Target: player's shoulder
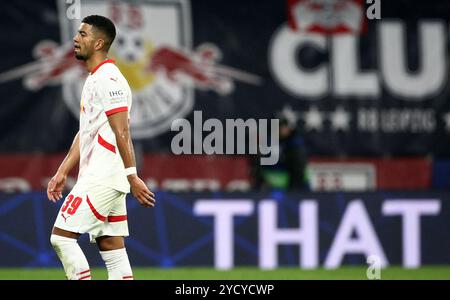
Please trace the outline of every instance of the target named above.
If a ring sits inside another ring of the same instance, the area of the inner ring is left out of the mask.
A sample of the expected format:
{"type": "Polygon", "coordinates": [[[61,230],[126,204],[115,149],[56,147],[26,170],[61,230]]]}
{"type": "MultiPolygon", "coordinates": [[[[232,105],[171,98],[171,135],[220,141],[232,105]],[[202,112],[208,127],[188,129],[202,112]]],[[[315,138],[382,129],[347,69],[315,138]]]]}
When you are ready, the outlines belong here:
{"type": "Polygon", "coordinates": [[[99,77],[108,77],[122,75],[118,67],[113,63],[107,63],[97,70],[98,76],[99,77]]]}
{"type": "Polygon", "coordinates": [[[127,83],[125,84],[129,85],[119,68],[113,63],[108,63],[103,66],[98,70],[100,71],[98,75],[99,81],[101,82],[105,82],[121,84],[127,83]]]}

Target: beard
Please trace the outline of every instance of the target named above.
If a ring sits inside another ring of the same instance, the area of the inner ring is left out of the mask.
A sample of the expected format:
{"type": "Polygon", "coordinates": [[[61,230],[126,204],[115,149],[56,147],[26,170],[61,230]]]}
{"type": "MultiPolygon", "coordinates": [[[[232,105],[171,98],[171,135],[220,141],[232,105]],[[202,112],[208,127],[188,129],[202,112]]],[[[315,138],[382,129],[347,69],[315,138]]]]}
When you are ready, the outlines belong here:
{"type": "Polygon", "coordinates": [[[79,53],[77,54],[75,54],[75,58],[78,60],[85,61],[87,60],[87,56],[83,55],[79,53]]]}

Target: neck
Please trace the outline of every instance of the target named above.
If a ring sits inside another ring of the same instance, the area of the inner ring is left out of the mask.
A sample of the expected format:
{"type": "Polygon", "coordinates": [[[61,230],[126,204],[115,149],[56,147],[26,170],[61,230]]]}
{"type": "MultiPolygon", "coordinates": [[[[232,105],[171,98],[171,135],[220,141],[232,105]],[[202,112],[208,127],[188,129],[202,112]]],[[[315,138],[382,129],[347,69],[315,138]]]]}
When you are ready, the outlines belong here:
{"type": "Polygon", "coordinates": [[[107,59],[107,53],[100,53],[98,52],[93,55],[87,60],[86,61],[86,66],[88,71],[91,72],[94,68],[107,59]]]}

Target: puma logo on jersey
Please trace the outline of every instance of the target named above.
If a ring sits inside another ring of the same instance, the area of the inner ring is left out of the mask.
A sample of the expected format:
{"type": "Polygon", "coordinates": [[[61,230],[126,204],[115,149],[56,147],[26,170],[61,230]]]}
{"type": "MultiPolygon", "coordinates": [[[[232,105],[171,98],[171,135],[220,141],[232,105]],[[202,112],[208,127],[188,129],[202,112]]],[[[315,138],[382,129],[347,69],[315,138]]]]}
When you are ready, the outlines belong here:
{"type": "Polygon", "coordinates": [[[67,217],[63,215],[65,214],[61,213],[61,215],[64,219],[65,222],[67,222],[67,219],[71,216],[67,216],[67,217]]]}

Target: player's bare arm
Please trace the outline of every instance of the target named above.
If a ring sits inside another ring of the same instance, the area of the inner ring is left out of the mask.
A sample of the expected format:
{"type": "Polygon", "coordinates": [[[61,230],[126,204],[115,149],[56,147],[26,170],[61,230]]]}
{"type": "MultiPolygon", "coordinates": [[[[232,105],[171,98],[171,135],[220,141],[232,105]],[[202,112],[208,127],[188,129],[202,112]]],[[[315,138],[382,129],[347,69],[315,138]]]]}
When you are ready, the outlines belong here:
{"type": "MultiPolygon", "coordinates": [[[[128,121],[128,112],[121,112],[108,116],[109,123],[115,135],[118,149],[124,164],[125,168],[136,167],[134,152],[130,135],[128,121]]],[[[135,174],[127,175],[127,178],[130,184],[132,193],[144,207],[153,207],[155,204],[155,200],[153,192],[151,192],[142,180],[135,174]]]]}
{"type": "Polygon", "coordinates": [[[70,149],[68,153],[55,174],[48,183],[47,192],[48,199],[53,202],[55,202],[62,198],[62,192],[65,186],[66,181],[69,173],[79,162],[80,158],[79,137],[79,133],[77,133],[74,139],[70,149]]]}

